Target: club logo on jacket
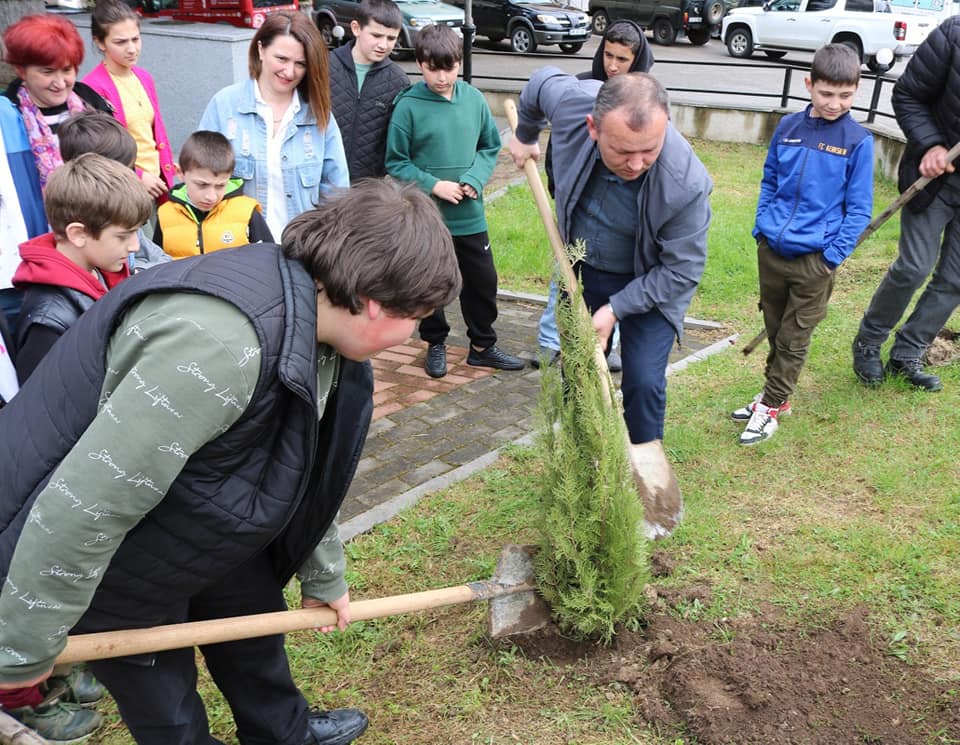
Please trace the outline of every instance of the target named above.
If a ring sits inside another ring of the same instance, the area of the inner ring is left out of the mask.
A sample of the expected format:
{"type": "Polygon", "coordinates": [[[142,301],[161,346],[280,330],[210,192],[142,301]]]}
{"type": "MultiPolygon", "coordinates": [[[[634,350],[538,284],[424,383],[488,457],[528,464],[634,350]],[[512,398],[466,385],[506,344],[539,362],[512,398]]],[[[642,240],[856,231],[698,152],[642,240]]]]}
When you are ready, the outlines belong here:
{"type": "Polygon", "coordinates": [[[221,242],[226,245],[230,245],[234,242],[235,238],[234,234],[229,230],[224,232],[221,236],[221,242]]]}

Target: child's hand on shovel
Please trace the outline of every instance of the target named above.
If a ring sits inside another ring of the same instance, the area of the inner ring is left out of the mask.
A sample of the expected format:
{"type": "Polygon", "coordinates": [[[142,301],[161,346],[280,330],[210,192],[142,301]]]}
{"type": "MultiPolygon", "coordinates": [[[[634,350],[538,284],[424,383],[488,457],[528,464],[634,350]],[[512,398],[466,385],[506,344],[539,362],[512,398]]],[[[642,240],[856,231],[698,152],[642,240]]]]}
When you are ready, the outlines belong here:
{"type": "Polygon", "coordinates": [[[330,625],[318,627],[315,630],[325,633],[338,629],[343,632],[351,620],[349,591],[340,598],[332,601],[322,601],[305,595],[302,599],[301,608],[307,608],[328,607],[337,612],[338,619],[336,625],[330,625]]]}

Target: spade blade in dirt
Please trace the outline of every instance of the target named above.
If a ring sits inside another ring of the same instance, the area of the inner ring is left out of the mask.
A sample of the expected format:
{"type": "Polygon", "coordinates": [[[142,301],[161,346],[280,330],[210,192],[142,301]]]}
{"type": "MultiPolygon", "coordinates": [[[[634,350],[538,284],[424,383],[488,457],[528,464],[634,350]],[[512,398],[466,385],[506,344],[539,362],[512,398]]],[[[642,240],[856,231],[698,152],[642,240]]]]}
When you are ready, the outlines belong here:
{"type": "Polygon", "coordinates": [[[550,619],[550,613],[547,604],[535,591],[533,560],[533,548],[528,546],[507,545],[503,550],[494,575],[493,582],[505,588],[514,588],[513,593],[492,595],[490,602],[488,616],[488,626],[491,637],[496,638],[535,631],[547,625],[550,619]],[[522,586],[529,589],[519,590],[522,586]]]}

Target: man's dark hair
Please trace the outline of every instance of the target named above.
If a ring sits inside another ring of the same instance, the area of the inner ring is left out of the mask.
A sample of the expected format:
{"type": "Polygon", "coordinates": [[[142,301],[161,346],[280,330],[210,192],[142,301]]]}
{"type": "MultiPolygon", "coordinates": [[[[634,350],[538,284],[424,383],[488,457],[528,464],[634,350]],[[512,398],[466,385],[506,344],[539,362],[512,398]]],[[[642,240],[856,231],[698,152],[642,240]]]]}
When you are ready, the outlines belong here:
{"type": "Polygon", "coordinates": [[[437,24],[425,26],[418,34],[415,41],[414,49],[416,61],[422,64],[429,64],[432,68],[440,70],[449,70],[461,62],[463,55],[463,41],[450,27],[437,24]]]}
{"type": "Polygon", "coordinates": [[[451,237],[433,200],[414,185],[389,179],[362,179],[347,190],[335,190],[323,198],[319,206],[293,219],[282,232],[282,248],[287,257],[299,260],[325,293],[333,306],[347,308],[355,315],[361,311],[365,299],[376,300],[392,315],[408,318],[421,315],[448,304],[460,294],[461,279],[451,237]]]}
{"type": "Polygon", "coordinates": [[[829,43],[818,49],[813,58],[811,66],[811,79],[812,83],[823,82],[844,85],[859,85],[861,70],[861,61],[854,50],[845,44],[841,43],[829,43]]]}
{"type": "Polygon", "coordinates": [[[624,109],[628,126],[635,131],[639,131],[648,125],[652,113],[658,109],[663,110],[669,118],[669,96],[663,85],[652,76],[646,73],[635,72],[616,76],[605,81],[598,92],[592,112],[595,124],[599,128],[604,116],[613,110],[624,109]]]}
{"type": "Polygon", "coordinates": [[[185,173],[190,170],[200,168],[207,168],[214,174],[232,174],[235,164],[235,155],[230,142],[224,135],[218,132],[205,130],[199,130],[192,133],[183,144],[178,157],[178,163],[181,173],[185,173]]]}
{"type": "Polygon", "coordinates": [[[635,23],[628,21],[616,21],[609,26],[603,36],[604,43],[614,43],[621,44],[630,48],[635,57],[638,52],[641,45],[640,31],[635,23]]]}
{"type": "Polygon", "coordinates": [[[375,22],[387,28],[398,30],[402,28],[403,20],[400,10],[393,0],[361,0],[356,15],[356,19],[362,29],[371,22],[375,22]]]}
{"type": "Polygon", "coordinates": [[[58,135],[61,158],[65,161],[69,161],[84,153],[95,153],[129,167],[134,166],[137,155],[137,145],[132,136],[113,116],[101,111],[87,110],[73,115],[59,126],[58,135]]]}

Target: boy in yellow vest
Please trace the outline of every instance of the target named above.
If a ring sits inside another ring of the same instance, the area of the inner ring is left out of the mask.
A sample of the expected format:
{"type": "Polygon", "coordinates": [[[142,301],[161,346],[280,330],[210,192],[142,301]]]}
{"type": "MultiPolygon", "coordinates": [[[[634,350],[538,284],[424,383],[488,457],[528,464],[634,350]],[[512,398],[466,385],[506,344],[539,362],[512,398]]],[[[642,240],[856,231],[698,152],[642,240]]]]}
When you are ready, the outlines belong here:
{"type": "Polygon", "coordinates": [[[235,163],[234,153],[230,143],[221,133],[201,130],[190,135],[181,150],[176,171],[182,181],[170,192],[169,199],[158,210],[154,242],[173,258],[178,259],[256,242],[272,243],[274,239],[268,227],[258,201],[242,194],[242,180],[231,178],[235,163]]]}

